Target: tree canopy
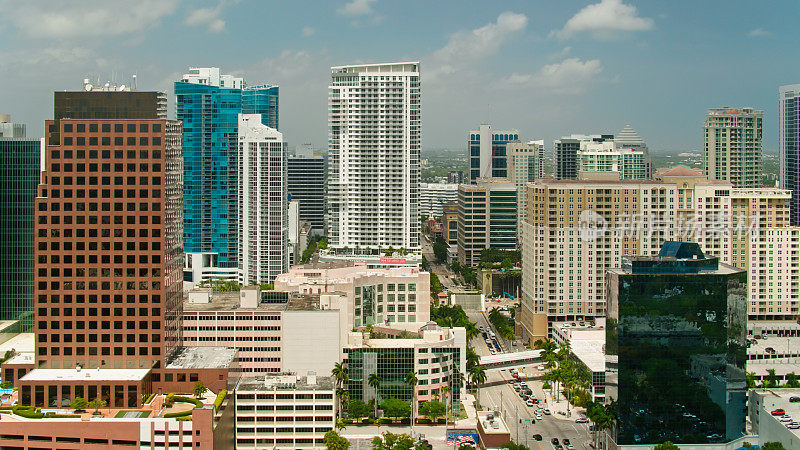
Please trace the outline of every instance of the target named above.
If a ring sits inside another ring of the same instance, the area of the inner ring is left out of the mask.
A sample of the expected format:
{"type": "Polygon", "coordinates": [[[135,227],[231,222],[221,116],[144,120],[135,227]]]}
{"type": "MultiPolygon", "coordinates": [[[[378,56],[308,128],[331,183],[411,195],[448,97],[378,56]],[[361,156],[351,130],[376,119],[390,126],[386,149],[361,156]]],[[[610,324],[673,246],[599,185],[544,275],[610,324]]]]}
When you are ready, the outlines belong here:
{"type": "Polygon", "coordinates": [[[419,410],[420,413],[435,422],[439,418],[444,417],[446,410],[445,404],[437,400],[432,400],[424,402],[420,405],[419,410]]]}
{"type": "Polygon", "coordinates": [[[393,397],[389,397],[381,402],[381,408],[384,412],[384,416],[397,418],[400,417],[409,417],[411,413],[410,403],[393,397]]]}
{"type": "Polygon", "coordinates": [[[350,444],[348,440],[340,435],[335,430],[329,430],[324,436],[323,440],[326,446],[327,450],[347,450],[350,444]]]}

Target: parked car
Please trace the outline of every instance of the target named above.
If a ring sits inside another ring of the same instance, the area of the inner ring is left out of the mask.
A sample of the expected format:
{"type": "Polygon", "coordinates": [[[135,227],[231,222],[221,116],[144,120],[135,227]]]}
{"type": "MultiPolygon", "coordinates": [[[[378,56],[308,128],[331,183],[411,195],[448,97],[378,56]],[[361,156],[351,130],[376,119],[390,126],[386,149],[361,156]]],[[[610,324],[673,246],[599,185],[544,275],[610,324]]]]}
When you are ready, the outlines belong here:
{"type": "Polygon", "coordinates": [[[776,350],[775,349],[771,347],[767,347],[766,349],[765,347],[765,351],[770,354],[775,354],[776,352],[776,350]]]}
{"type": "Polygon", "coordinates": [[[513,384],[512,386],[515,391],[519,392],[521,389],[521,387],[517,384],[513,384]]]}
{"type": "Polygon", "coordinates": [[[786,417],[784,416],[779,419],[780,422],[791,422],[794,420],[790,417],[786,417]]]}
{"type": "Polygon", "coordinates": [[[776,416],[781,416],[785,414],[785,410],[780,408],[772,411],[771,410],[771,415],[776,416]]]}
{"type": "Polygon", "coordinates": [[[537,370],[541,371],[545,370],[545,366],[543,365],[539,365],[537,368],[537,370]]]}
{"type": "Polygon", "coordinates": [[[544,415],[551,415],[551,413],[549,409],[544,409],[543,411],[544,415]]]}
{"type": "Polygon", "coordinates": [[[552,444],[555,445],[559,445],[559,439],[557,438],[552,438],[551,441],[552,444]]]}
{"type": "Polygon", "coordinates": [[[576,419],[576,423],[587,423],[589,422],[588,418],[584,417],[579,417],[581,418],[576,419]]]}
{"type": "Polygon", "coordinates": [[[800,397],[796,396],[793,396],[789,398],[789,402],[794,403],[800,402],[800,397]]]}
{"type": "Polygon", "coordinates": [[[541,441],[542,439],[542,435],[540,434],[534,434],[532,437],[533,439],[537,441],[541,441]]]}
{"type": "Polygon", "coordinates": [[[755,335],[754,338],[756,339],[760,339],[763,337],[760,335],[755,335]]]}
{"type": "Polygon", "coordinates": [[[532,407],[534,406],[534,404],[532,400],[531,399],[527,399],[526,404],[527,406],[532,407]]]}

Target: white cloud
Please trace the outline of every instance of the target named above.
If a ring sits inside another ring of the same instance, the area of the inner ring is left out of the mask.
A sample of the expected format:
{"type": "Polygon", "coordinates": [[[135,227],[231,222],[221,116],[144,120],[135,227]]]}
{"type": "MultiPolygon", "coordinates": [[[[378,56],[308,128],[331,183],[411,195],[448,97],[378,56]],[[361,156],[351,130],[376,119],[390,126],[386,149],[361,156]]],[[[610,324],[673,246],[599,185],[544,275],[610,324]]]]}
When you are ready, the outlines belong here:
{"type": "Polygon", "coordinates": [[[517,89],[522,86],[529,88],[537,88],[547,92],[563,94],[577,94],[585,91],[590,84],[594,82],[596,78],[603,70],[601,62],[596,59],[583,61],[578,58],[569,58],[560,62],[546,65],[536,72],[531,74],[513,73],[502,80],[506,87],[517,89]]]}
{"type": "Polygon", "coordinates": [[[305,26],[307,27],[303,27],[301,31],[303,36],[305,37],[309,37],[314,35],[316,32],[316,31],[313,27],[305,26]]]}
{"type": "Polygon", "coordinates": [[[22,2],[7,0],[0,0],[0,16],[4,17],[21,32],[32,38],[64,39],[83,37],[128,35],[139,32],[159,23],[162,18],[173,13],[180,0],[141,0],[133,2],[118,0],[90,0],[78,2],[55,2],[40,0],[29,0],[22,2]]]}
{"type": "Polygon", "coordinates": [[[376,0],[352,0],[346,4],[338,10],[339,14],[352,17],[364,16],[373,14],[374,12],[372,5],[378,1],[376,0]]]}
{"type": "Polygon", "coordinates": [[[768,37],[773,35],[773,33],[767,30],[765,30],[759,27],[752,30],[746,35],[749,37],[757,38],[760,37],[768,37]]]}
{"type": "Polygon", "coordinates": [[[458,60],[483,58],[495,54],[510,36],[526,27],[529,18],[523,14],[507,11],[500,14],[495,22],[483,26],[468,32],[458,32],[452,35],[445,46],[434,53],[433,57],[446,62],[454,62],[458,60]]]}
{"type": "Polygon", "coordinates": [[[201,8],[193,10],[185,19],[185,24],[192,26],[207,26],[209,32],[215,33],[219,33],[225,30],[226,24],[225,20],[220,17],[226,2],[222,0],[216,7],[210,8],[201,8]]]}
{"type": "Polygon", "coordinates": [[[654,28],[654,21],[650,18],[639,17],[636,6],[624,4],[621,0],[602,0],[598,3],[586,6],[569,19],[562,29],[550,34],[562,39],[566,39],[583,32],[591,33],[596,39],[611,39],[625,32],[646,31],[654,28]]]}

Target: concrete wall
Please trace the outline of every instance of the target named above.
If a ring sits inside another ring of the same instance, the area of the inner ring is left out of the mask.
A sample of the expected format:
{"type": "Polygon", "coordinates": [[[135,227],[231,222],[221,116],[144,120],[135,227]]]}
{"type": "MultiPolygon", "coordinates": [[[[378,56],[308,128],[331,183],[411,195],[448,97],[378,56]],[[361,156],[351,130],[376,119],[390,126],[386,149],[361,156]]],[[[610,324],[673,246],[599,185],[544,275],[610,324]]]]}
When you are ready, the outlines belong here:
{"type": "Polygon", "coordinates": [[[340,327],[340,313],[336,310],[329,311],[285,311],[282,316],[282,371],[292,371],[304,375],[309,371],[314,371],[319,375],[328,375],[336,362],[340,361],[341,348],[340,327]]]}

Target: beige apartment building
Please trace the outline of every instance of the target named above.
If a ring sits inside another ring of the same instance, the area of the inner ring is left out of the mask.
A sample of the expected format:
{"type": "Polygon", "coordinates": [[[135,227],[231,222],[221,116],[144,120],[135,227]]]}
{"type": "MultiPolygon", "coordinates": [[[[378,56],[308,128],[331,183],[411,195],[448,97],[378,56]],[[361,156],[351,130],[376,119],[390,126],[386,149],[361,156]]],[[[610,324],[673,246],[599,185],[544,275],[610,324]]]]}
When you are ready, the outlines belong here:
{"type": "Polygon", "coordinates": [[[605,315],[604,280],[606,270],[619,267],[622,256],[656,256],[664,240],[685,240],[698,242],[706,253],[719,257],[722,262],[748,271],[749,319],[754,320],[796,320],[800,295],[800,228],[789,226],[789,191],[773,188],[734,188],[730,182],[718,180],[710,181],[699,171],[679,166],[656,174],[653,180],[610,181],[599,174],[583,174],[589,178],[578,180],[542,179],[527,185],[528,209],[522,232],[523,279],[522,284],[521,333],[526,340],[549,336],[553,322],[589,321],[605,315]]]}
{"type": "Polygon", "coordinates": [[[508,178],[514,183],[517,188],[518,220],[518,227],[520,227],[525,218],[526,204],[526,199],[525,186],[528,182],[532,182],[544,176],[545,153],[543,140],[524,142],[517,141],[509,142],[506,146],[506,153],[508,168],[508,178]]]}
{"type": "Polygon", "coordinates": [[[703,126],[704,148],[704,172],[710,180],[724,180],[729,181],[736,187],[760,187],[760,169],[761,163],[763,119],[764,111],[751,108],[733,108],[727,107],[709,109],[703,126]]]}

